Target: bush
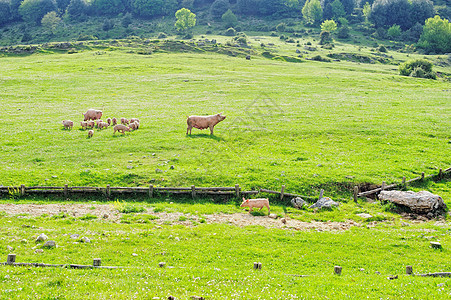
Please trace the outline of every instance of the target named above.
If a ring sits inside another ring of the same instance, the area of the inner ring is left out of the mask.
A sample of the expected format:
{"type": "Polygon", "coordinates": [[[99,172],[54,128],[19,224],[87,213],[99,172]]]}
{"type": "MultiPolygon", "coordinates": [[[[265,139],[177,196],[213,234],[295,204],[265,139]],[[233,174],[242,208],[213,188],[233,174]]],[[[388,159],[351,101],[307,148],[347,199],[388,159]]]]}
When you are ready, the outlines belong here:
{"type": "Polygon", "coordinates": [[[159,39],[163,39],[167,38],[167,37],[166,33],[162,32],[160,32],[157,37],[159,39]]]}
{"type": "Polygon", "coordinates": [[[312,60],[316,61],[325,62],[331,62],[331,60],[327,58],[324,58],[319,55],[315,55],[317,56],[312,57],[312,60]]]}
{"type": "Polygon", "coordinates": [[[410,60],[401,64],[399,67],[400,75],[407,76],[416,77],[421,78],[436,79],[436,75],[434,71],[432,69],[433,65],[430,61],[423,59],[413,59],[415,60],[410,60]]]}
{"type": "Polygon", "coordinates": [[[402,31],[401,30],[400,26],[395,24],[396,25],[391,26],[387,31],[387,35],[389,38],[396,39],[401,36],[402,31]]]}
{"type": "Polygon", "coordinates": [[[234,27],[237,25],[238,21],[238,20],[235,14],[229,9],[222,15],[222,17],[221,18],[227,28],[234,27]]]}
{"type": "Polygon", "coordinates": [[[378,46],[378,51],[381,52],[386,53],[387,51],[387,50],[384,46],[380,46],[379,48],[378,46]]]}
{"type": "Polygon", "coordinates": [[[225,33],[226,36],[234,36],[236,35],[236,31],[235,29],[231,27],[232,28],[228,28],[225,33]]]}
{"type": "Polygon", "coordinates": [[[423,32],[421,35],[419,43],[419,47],[424,48],[427,52],[446,53],[451,52],[451,25],[449,21],[445,19],[443,20],[438,16],[434,16],[436,17],[426,20],[425,24],[423,28],[423,32]]]}
{"type": "Polygon", "coordinates": [[[104,31],[108,31],[112,29],[113,29],[114,25],[113,21],[109,19],[106,19],[103,24],[102,26],[102,30],[104,31]]]}
{"type": "Polygon", "coordinates": [[[235,42],[241,45],[247,45],[248,41],[246,34],[241,32],[242,33],[240,33],[232,39],[235,41],[235,42]]]}
{"type": "Polygon", "coordinates": [[[280,23],[276,26],[276,30],[279,32],[284,32],[286,29],[286,24],[284,23],[280,23]]]}
{"type": "Polygon", "coordinates": [[[340,27],[337,33],[337,37],[341,39],[346,39],[350,37],[350,33],[349,33],[350,31],[348,26],[343,26],[341,27],[340,27]]]}

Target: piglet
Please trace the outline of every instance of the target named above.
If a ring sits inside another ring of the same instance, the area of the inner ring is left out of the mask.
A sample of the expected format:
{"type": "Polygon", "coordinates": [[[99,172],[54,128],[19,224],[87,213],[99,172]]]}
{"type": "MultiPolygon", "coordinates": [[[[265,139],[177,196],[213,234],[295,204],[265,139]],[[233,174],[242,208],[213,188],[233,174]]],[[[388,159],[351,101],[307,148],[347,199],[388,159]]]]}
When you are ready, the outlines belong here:
{"type": "Polygon", "coordinates": [[[268,209],[268,216],[270,213],[269,201],[267,198],[247,199],[246,200],[243,196],[243,203],[242,201],[241,207],[249,207],[249,213],[251,213],[253,208],[260,208],[260,212],[262,208],[265,207],[268,209]]]}

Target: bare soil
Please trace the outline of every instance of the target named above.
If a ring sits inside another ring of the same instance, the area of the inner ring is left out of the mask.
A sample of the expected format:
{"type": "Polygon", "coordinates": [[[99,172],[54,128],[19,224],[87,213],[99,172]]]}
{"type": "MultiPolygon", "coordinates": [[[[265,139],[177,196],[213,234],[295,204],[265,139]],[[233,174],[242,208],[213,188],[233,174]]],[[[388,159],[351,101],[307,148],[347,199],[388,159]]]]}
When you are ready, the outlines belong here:
{"type": "MultiPolygon", "coordinates": [[[[168,223],[175,224],[180,224],[188,226],[193,226],[193,222],[199,222],[201,218],[205,219],[206,223],[210,224],[217,223],[232,224],[241,227],[253,225],[262,226],[266,228],[279,228],[299,230],[333,231],[346,230],[354,226],[360,226],[362,225],[351,220],[344,222],[302,222],[298,220],[287,218],[279,218],[275,219],[267,216],[254,216],[247,213],[222,214],[204,215],[200,216],[180,213],[155,212],[149,210],[141,214],[149,214],[159,217],[151,222],[159,225],[168,223]],[[186,216],[186,221],[179,221],[181,216],[186,216]]],[[[103,220],[116,223],[121,223],[121,218],[124,214],[118,212],[113,205],[103,204],[9,204],[0,204],[0,211],[7,213],[5,214],[21,217],[36,217],[45,214],[51,216],[63,213],[75,217],[81,217],[87,214],[94,215],[103,220]]]]}

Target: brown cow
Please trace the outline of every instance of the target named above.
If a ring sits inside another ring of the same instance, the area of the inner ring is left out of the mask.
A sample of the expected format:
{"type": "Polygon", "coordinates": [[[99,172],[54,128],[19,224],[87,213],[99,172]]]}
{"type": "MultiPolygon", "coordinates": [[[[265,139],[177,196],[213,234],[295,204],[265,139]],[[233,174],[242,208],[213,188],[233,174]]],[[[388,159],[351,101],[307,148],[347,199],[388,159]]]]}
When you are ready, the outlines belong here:
{"type": "Polygon", "coordinates": [[[210,134],[213,135],[213,130],[215,125],[222,121],[226,118],[226,116],[222,116],[220,112],[219,114],[207,116],[191,116],[187,117],[187,133],[185,134],[191,134],[191,131],[193,127],[201,130],[208,128],[210,129],[210,134]]]}

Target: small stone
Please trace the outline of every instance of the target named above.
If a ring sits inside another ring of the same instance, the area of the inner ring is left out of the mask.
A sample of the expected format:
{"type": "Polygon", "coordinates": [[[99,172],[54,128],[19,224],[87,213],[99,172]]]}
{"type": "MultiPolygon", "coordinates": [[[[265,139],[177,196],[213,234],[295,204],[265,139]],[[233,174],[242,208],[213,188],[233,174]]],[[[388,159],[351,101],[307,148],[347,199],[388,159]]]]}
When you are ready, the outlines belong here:
{"type": "Polygon", "coordinates": [[[373,217],[372,215],[365,213],[358,213],[360,214],[355,214],[358,216],[365,219],[368,219],[373,217]]]}
{"type": "Polygon", "coordinates": [[[43,246],[43,247],[48,248],[52,248],[56,247],[56,242],[51,240],[47,241],[46,241],[43,246]]]}
{"type": "Polygon", "coordinates": [[[42,253],[45,251],[42,249],[37,249],[33,252],[37,254],[38,253],[42,253]]]}
{"type": "Polygon", "coordinates": [[[375,274],[380,275],[381,273],[377,271],[376,270],[375,274]]]}
{"type": "Polygon", "coordinates": [[[175,237],[176,242],[177,241],[180,241],[180,238],[179,237],[175,237]]]}
{"type": "Polygon", "coordinates": [[[285,223],[287,222],[285,218],[281,218],[280,222],[281,221],[283,224],[287,224],[285,223]]]}
{"type": "Polygon", "coordinates": [[[153,153],[150,155],[155,156],[156,156],[156,153],[153,153]]]}
{"type": "Polygon", "coordinates": [[[135,257],[139,255],[135,253],[132,253],[132,257],[133,256],[135,257]]]}
{"type": "Polygon", "coordinates": [[[52,178],[58,178],[58,176],[54,175],[53,174],[52,178]]]}
{"type": "Polygon", "coordinates": [[[157,168],[155,171],[157,173],[161,173],[164,171],[162,170],[157,168]]]}
{"type": "Polygon", "coordinates": [[[85,237],[82,237],[79,241],[79,242],[86,243],[90,243],[91,242],[89,238],[85,237]]]}
{"type": "Polygon", "coordinates": [[[444,283],[437,284],[437,287],[442,287],[446,284],[445,283],[444,283]]]}
{"type": "Polygon", "coordinates": [[[267,217],[274,219],[277,219],[277,215],[275,214],[271,214],[267,217]]]}
{"type": "Polygon", "coordinates": [[[26,243],[29,242],[25,239],[22,239],[21,242],[22,243],[26,243]]]}
{"type": "Polygon", "coordinates": [[[79,234],[72,234],[71,233],[70,238],[75,239],[79,238],[79,234]]]}
{"type": "Polygon", "coordinates": [[[108,214],[104,214],[103,217],[105,219],[109,218],[109,215],[108,214]]]}
{"type": "Polygon", "coordinates": [[[294,208],[301,209],[302,209],[302,208],[306,203],[307,202],[300,197],[296,197],[291,200],[291,204],[292,204],[294,208]]]}
{"type": "Polygon", "coordinates": [[[160,268],[162,268],[166,266],[166,263],[164,262],[159,262],[159,264],[158,264],[160,268]]]}
{"type": "Polygon", "coordinates": [[[170,168],[171,170],[175,169],[174,165],[171,165],[170,168]]]}
{"type": "Polygon", "coordinates": [[[7,248],[8,251],[13,251],[14,249],[14,248],[8,245],[7,248]]]}
{"type": "Polygon", "coordinates": [[[430,242],[431,247],[434,249],[441,249],[442,247],[440,243],[438,242],[430,242]]]}
{"type": "Polygon", "coordinates": [[[364,268],[360,268],[359,270],[360,272],[364,272],[366,270],[364,268]]]}
{"type": "Polygon", "coordinates": [[[128,163],[133,163],[133,160],[129,160],[128,163]]]}
{"type": "Polygon", "coordinates": [[[134,153],[129,153],[129,156],[132,156],[133,154],[134,153]]]}
{"type": "Polygon", "coordinates": [[[127,169],[133,169],[134,167],[129,165],[128,164],[127,169]]]}
{"type": "Polygon", "coordinates": [[[41,234],[37,237],[36,242],[42,242],[48,239],[48,237],[43,233],[41,234]]]}

